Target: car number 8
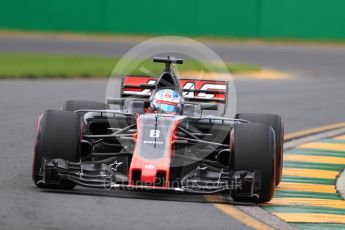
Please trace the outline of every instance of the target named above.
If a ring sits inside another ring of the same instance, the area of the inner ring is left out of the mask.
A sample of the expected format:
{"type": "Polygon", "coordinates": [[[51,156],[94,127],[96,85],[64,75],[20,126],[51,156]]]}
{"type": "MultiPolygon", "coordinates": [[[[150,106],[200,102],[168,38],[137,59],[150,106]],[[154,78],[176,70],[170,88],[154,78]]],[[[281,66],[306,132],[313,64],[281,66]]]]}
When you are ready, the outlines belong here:
{"type": "Polygon", "coordinates": [[[150,137],[154,138],[158,138],[160,135],[160,130],[150,130],[150,137]]]}

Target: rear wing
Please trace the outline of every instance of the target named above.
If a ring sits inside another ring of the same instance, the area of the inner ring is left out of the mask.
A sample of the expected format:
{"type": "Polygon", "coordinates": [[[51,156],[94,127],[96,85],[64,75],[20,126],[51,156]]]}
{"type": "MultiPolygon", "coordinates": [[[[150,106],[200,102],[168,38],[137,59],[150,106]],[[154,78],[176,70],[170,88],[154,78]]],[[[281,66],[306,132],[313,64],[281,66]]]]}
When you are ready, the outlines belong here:
{"type": "MultiPolygon", "coordinates": [[[[226,81],[205,80],[191,79],[179,79],[180,88],[181,88],[185,101],[196,102],[214,102],[223,104],[227,104],[228,85],[226,81]]],[[[150,86],[155,84],[157,82],[158,78],[147,76],[142,76],[124,75],[122,79],[121,88],[121,97],[128,98],[149,98],[151,95],[153,90],[150,86]]]]}

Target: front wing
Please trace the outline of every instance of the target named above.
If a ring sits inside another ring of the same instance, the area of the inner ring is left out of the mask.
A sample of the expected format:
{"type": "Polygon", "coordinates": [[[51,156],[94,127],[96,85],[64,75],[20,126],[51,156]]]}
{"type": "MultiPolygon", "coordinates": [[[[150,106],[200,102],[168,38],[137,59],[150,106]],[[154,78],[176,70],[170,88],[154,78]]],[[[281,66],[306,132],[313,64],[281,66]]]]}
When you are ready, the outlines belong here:
{"type": "Polygon", "coordinates": [[[231,172],[202,164],[184,175],[178,180],[174,181],[170,181],[168,187],[160,186],[160,182],[152,184],[128,184],[128,178],[125,172],[121,171],[116,157],[105,160],[88,162],[72,162],[61,159],[42,159],[42,167],[40,173],[43,179],[38,183],[49,184],[58,184],[61,180],[66,179],[72,181],[81,186],[105,189],[128,189],[158,190],[180,192],[196,193],[207,194],[235,190],[237,191],[238,196],[242,195],[246,197],[251,196],[259,196],[257,192],[261,186],[261,177],[260,172],[240,171],[231,172]]]}

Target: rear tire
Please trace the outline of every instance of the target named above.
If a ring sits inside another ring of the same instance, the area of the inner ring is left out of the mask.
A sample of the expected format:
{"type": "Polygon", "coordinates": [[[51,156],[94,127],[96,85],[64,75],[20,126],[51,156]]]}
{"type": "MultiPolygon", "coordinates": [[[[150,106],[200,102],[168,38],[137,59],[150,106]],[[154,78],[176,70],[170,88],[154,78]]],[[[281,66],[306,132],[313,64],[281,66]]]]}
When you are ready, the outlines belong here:
{"type": "Polygon", "coordinates": [[[244,113],[239,113],[241,114],[236,114],[235,118],[238,119],[242,119],[250,121],[250,122],[267,124],[268,125],[272,127],[275,133],[276,147],[275,153],[276,155],[276,166],[275,185],[278,186],[281,181],[282,177],[283,161],[283,156],[284,134],[284,126],[281,118],[279,115],[267,114],[244,113]]]}
{"type": "Polygon", "coordinates": [[[69,189],[73,189],[77,185],[73,182],[66,180],[61,180],[60,184],[54,185],[39,183],[37,182],[43,178],[39,174],[41,168],[42,158],[43,157],[51,159],[57,158],[77,162],[80,158],[79,154],[80,142],[80,117],[74,113],[66,111],[62,111],[48,110],[41,115],[38,122],[36,142],[34,152],[32,175],[33,180],[36,186],[42,188],[69,189]]]}
{"type": "Polygon", "coordinates": [[[235,171],[240,170],[257,171],[261,171],[261,186],[258,192],[259,194],[259,198],[253,197],[249,197],[240,196],[234,189],[231,194],[234,201],[240,201],[262,203],[270,201],[274,195],[275,185],[275,162],[274,143],[275,139],[273,129],[267,125],[255,123],[249,124],[240,124],[235,126],[232,141],[232,153],[230,169],[235,171]]]}

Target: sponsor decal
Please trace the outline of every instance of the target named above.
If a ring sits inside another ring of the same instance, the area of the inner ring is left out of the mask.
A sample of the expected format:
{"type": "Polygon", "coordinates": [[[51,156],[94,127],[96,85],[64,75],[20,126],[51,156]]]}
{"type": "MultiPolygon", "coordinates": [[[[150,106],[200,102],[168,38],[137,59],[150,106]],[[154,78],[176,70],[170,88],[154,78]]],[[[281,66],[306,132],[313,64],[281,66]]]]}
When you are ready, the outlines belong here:
{"type": "Polygon", "coordinates": [[[167,99],[172,99],[172,94],[169,92],[165,92],[164,97],[167,99]]]}
{"type": "Polygon", "coordinates": [[[110,168],[116,172],[117,172],[117,168],[122,164],[124,163],[122,162],[117,162],[117,160],[115,160],[115,162],[109,165],[110,168]]]}
{"type": "Polygon", "coordinates": [[[163,145],[164,143],[165,142],[155,141],[144,141],[145,144],[154,144],[163,145]]]}
{"type": "Polygon", "coordinates": [[[147,169],[154,169],[156,167],[154,165],[150,164],[143,166],[147,169]]]}
{"type": "Polygon", "coordinates": [[[203,171],[207,169],[208,167],[207,166],[203,167],[198,166],[196,170],[198,171],[199,170],[203,171]]]}
{"type": "Polygon", "coordinates": [[[156,103],[159,104],[165,104],[175,106],[177,106],[177,103],[171,101],[161,100],[156,100],[156,103]]]}

